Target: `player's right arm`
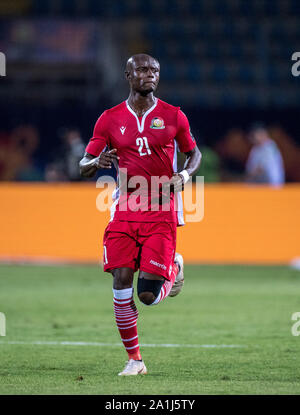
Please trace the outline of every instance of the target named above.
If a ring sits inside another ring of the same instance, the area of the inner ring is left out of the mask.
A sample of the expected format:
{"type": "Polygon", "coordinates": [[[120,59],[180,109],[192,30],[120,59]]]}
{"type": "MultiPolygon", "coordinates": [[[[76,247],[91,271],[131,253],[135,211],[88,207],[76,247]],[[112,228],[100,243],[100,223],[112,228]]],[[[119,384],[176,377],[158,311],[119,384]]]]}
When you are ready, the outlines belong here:
{"type": "Polygon", "coordinates": [[[111,164],[114,159],[118,160],[120,158],[115,154],[117,149],[113,149],[107,152],[101,152],[99,156],[97,157],[87,152],[85,152],[84,156],[81,160],[79,164],[80,172],[81,176],[86,177],[93,177],[98,169],[105,168],[111,168],[111,164]]]}
{"type": "Polygon", "coordinates": [[[111,168],[111,164],[114,159],[117,160],[120,158],[116,155],[116,148],[106,152],[103,151],[108,144],[108,139],[109,135],[107,126],[109,125],[107,111],[105,111],[99,118],[96,123],[94,128],[93,135],[88,144],[84,155],[79,164],[80,172],[81,176],[86,177],[93,177],[98,169],[105,168],[111,168]]]}

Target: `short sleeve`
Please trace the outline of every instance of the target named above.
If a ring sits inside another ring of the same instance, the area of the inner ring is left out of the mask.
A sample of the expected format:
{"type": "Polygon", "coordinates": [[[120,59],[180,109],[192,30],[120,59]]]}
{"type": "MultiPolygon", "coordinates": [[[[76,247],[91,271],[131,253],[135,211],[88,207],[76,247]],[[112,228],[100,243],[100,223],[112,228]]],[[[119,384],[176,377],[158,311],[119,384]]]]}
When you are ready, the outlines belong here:
{"type": "Polygon", "coordinates": [[[182,152],[188,152],[192,150],[196,145],[196,141],[191,132],[189,123],[187,118],[185,114],[180,110],[178,110],[177,119],[177,133],[175,138],[179,146],[179,150],[182,152]]]}
{"type": "Polygon", "coordinates": [[[101,153],[108,143],[107,120],[107,115],[106,110],[98,119],[96,123],[94,128],[93,135],[88,144],[85,151],[88,153],[97,157],[101,153]]]}

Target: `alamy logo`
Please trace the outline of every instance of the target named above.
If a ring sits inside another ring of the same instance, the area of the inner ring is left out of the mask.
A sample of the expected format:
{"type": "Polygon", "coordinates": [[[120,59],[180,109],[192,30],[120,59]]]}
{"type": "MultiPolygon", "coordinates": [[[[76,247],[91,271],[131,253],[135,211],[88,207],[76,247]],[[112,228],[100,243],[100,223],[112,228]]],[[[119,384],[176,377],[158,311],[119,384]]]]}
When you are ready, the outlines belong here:
{"type": "Polygon", "coordinates": [[[6,58],[4,53],[0,52],[0,76],[6,76],[6,58]]]}
{"type": "MultiPolygon", "coordinates": [[[[170,184],[170,180],[168,176],[151,176],[150,182],[144,177],[140,175],[128,177],[127,168],[120,168],[117,183],[112,176],[101,176],[96,183],[96,187],[102,189],[96,199],[96,207],[101,212],[110,211],[112,219],[117,209],[118,212],[134,211],[163,212],[176,212],[179,223],[184,224],[184,218],[186,222],[200,222],[204,217],[204,176],[196,176],[196,179],[192,186],[186,186],[185,191],[177,193],[177,197],[171,198],[172,190],[170,184]]],[[[140,155],[145,155],[147,151],[151,152],[147,141],[139,137],[136,144],[140,146],[140,155]]]]}
{"type": "Polygon", "coordinates": [[[0,336],[6,336],[6,318],[4,313],[0,312],[0,336]]]}
{"type": "Polygon", "coordinates": [[[292,75],[296,77],[300,75],[300,52],[294,52],[291,58],[294,61],[296,61],[292,66],[291,70],[292,74],[292,75]]]}
{"type": "Polygon", "coordinates": [[[291,331],[293,336],[299,336],[300,334],[299,325],[300,327],[300,312],[296,312],[294,313],[293,313],[291,318],[293,321],[297,321],[292,325],[291,331]]]}

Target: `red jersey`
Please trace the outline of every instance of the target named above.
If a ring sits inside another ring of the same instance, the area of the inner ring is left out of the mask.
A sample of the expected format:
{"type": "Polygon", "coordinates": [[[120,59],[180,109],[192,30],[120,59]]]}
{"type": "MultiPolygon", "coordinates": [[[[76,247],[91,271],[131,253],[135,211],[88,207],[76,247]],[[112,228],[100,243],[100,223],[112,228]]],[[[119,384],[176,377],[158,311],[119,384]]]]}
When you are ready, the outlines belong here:
{"type": "MultiPolygon", "coordinates": [[[[122,171],[126,169],[126,175],[127,185],[134,176],[142,176],[150,186],[151,178],[166,176],[169,180],[177,169],[177,151],[188,152],[195,147],[196,143],[190,131],[190,127],[187,118],[179,107],[175,107],[155,97],[155,103],[142,117],[138,117],[126,101],[108,110],[104,111],[95,124],[93,135],[86,148],[86,152],[97,157],[103,150],[117,148],[117,155],[120,157],[117,170],[122,171]]],[[[113,195],[114,201],[111,211],[111,219],[138,222],[175,222],[179,225],[184,225],[181,192],[175,194],[178,204],[175,212],[174,205],[174,193],[170,194],[170,210],[164,211],[160,205],[159,210],[147,209],[131,210],[129,206],[124,210],[124,203],[127,203],[129,193],[123,196],[122,189],[119,184],[113,195]]]]}

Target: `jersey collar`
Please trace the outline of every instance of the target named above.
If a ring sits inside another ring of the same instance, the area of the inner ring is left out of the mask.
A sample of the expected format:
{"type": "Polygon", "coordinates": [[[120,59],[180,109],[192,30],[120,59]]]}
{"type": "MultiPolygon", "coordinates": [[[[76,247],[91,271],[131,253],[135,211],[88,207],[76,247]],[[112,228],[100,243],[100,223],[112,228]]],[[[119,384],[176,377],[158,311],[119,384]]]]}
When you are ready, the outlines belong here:
{"type": "Polygon", "coordinates": [[[128,102],[128,100],[126,100],[126,104],[127,108],[134,116],[136,118],[138,130],[141,134],[142,133],[144,129],[144,126],[146,118],[154,109],[157,106],[158,100],[159,99],[155,98],[155,101],[152,107],[151,107],[146,111],[141,120],[141,123],[140,121],[134,110],[131,108],[128,102]]]}

